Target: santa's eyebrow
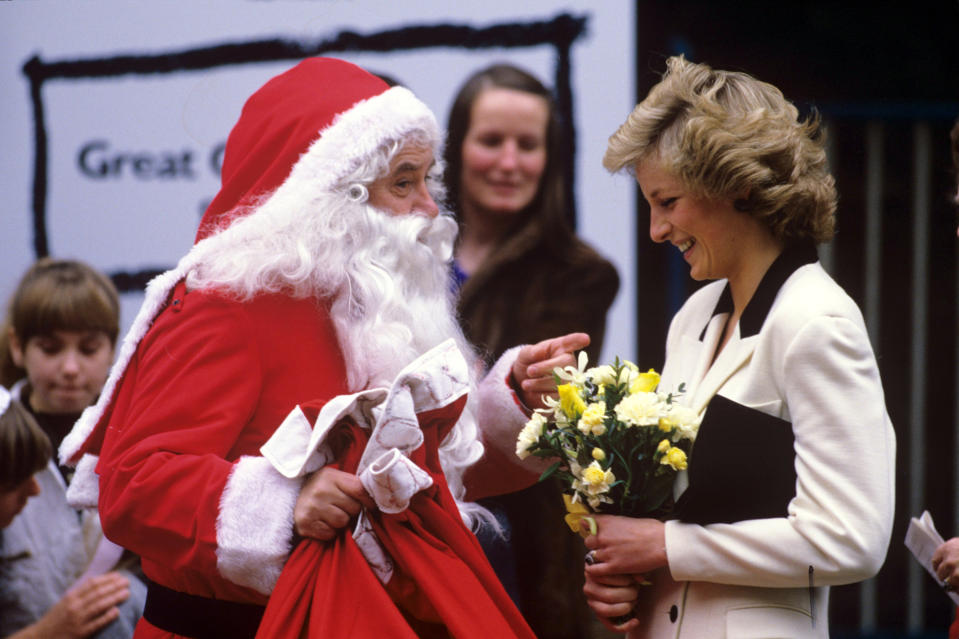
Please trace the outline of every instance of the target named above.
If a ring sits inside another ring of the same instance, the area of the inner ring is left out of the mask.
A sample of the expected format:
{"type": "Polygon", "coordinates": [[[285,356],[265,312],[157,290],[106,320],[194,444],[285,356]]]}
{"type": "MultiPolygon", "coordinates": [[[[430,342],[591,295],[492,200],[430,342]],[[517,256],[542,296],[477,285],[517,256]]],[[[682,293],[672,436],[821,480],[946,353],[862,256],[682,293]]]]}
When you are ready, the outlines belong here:
{"type": "Polygon", "coordinates": [[[415,164],[411,162],[404,162],[397,166],[397,172],[402,172],[415,171],[419,169],[419,165],[415,164]]]}
{"type": "MultiPolygon", "coordinates": [[[[423,165],[409,161],[404,161],[396,167],[395,171],[398,173],[401,172],[415,172],[419,170],[423,165]]],[[[436,165],[435,159],[430,161],[428,168],[429,169],[436,165]]]]}

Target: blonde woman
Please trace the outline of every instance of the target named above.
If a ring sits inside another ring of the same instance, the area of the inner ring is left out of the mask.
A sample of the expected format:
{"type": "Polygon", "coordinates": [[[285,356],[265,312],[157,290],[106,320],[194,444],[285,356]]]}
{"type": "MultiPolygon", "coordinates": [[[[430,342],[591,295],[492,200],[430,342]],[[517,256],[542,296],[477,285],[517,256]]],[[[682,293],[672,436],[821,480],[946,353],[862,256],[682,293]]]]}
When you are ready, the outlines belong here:
{"type": "Polygon", "coordinates": [[[676,57],[669,60],[665,75],[610,139],[604,163],[609,170],[633,173],[650,208],[650,239],[670,243],[680,251],[695,281],[714,280],[691,296],[670,323],[662,381],[667,388],[686,382],[681,400],[704,416],[689,462],[678,483],[675,517],[668,521],[599,515],[598,532],[585,540],[595,562],[586,567],[586,595],[594,612],[633,637],[828,637],[828,587],[869,578],[881,568],[888,545],[894,510],[894,434],[885,406],[879,373],[859,308],[819,265],[815,246],[833,236],[836,194],[816,120],[801,121],[795,107],[774,87],[745,74],[720,71],[676,57]],[[652,585],[637,586],[641,576],[652,585]]]}

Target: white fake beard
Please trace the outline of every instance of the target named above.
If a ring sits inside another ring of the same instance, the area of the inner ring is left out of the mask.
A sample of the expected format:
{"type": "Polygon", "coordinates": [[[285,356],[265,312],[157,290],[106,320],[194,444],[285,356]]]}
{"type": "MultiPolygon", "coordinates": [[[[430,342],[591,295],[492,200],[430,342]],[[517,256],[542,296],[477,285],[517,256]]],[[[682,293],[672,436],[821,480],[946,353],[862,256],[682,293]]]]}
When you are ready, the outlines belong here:
{"type": "Polygon", "coordinates": [[[447,339],[454,338],[469,359],[471,352],[455,319],[449,261],[456,232],[455,223],[448,217],[429,218],[421,215],[392,216],[367,206],[363,213],[364,223],[360,226],[367,237],[354,237],[358,242],[344,264],[348,283],[335,297],[331,311],[347,364],[351,391],[389,384],[400,370],[418,356],[447,339]]]}
{"type": "Polygon", "coordinates": [[[499,529],[493,517],[478,504],[463,501],[465,490],[462,480],[463,471],[482,456],[483,448],[479,442],[473,402],[480,363],[457,323],[454,311],[454,296],[449,265],[457,228],[452,218],[443,216],[432,219],[421,215],[392,216],[367,206],[362,217],[367,240],[359,242],[344,266],[350,284],[335,297],[331,310],[348,370],[351,391],[378,386],[388,386],[403,367],[420,355],[449,338],[453,338],[471,365],[471,392],[462,416],[441,445],[439,453],[448,484],[466,524],[474,527],[483,521],[499,529]]]}

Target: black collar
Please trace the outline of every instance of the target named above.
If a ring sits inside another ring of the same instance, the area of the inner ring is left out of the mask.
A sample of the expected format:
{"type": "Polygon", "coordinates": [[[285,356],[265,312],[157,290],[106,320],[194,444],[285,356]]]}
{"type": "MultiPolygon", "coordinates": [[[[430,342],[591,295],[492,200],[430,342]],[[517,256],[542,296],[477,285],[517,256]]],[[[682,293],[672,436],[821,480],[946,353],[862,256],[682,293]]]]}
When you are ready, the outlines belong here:
{"type": "MultiPolygon", "coordinates": [[[[816,247],[810,241],[788,245],[770,266],[744,311],[739,323],[741,337],[745,338],[758,334],[781,287],[792,273],[800,267],[818,261],[816,247]]],[[[734,309],[730,288],[727,282],[710,318],[723,313],[732,313],[734,309]]],[[[703,329],[699,339],[703,341],[709,321],[703,329]]]]}

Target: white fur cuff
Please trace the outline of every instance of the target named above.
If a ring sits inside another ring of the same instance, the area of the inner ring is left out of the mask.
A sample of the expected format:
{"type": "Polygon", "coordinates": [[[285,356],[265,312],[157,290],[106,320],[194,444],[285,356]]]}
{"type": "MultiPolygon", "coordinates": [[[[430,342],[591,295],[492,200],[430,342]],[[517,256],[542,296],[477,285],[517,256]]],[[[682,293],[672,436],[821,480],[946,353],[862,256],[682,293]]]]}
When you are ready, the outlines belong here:
{"type": "Polygon", "coordinates": [[[66,495],[68,503],[73,507],[79,509],[96,509],[98,505],[99,489],[99,477],[94,470],[100,457],[90,454],[84,454],[77,465],[76,471],[67,489],[66,495]]]}
{"type": "Polygon", "coordinates": [[[516,441],[519,432],[528,420],[528,416],[518,397],[508,382],[512,365],[516,358],[521,347],[514,347],[504,353],[494,365],[478,387],[479,404],[481,412],[478,421],[481,431],[484,446],[496,449],[499,457],[518,467],[531,472],[543,470],[549,465],[549,460],[531,456],[522,461],[515,455],[516,441]]]}
{"type": "Polygon", "coordinates": [[[303,480],[283,477],[266,458],[258,457],[242,457],[234,467],[222,496],[217,521],[217,566],[223,577],[235,583],[252,588],[265,595],[271,594],[292,548],[293,526],[293,510],[303,480]]]}

